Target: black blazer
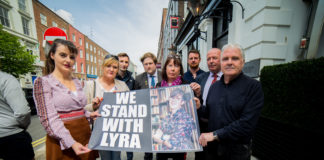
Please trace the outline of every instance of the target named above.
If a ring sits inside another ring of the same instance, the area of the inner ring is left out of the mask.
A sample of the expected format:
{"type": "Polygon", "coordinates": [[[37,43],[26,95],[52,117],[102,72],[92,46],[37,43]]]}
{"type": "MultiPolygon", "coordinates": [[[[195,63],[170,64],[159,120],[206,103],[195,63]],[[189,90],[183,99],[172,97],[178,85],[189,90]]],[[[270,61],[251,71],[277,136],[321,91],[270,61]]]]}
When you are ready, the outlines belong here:
{"type": "Polygon", "coordinates": [[[197,83],[201,86],[201,97],[198,98],[201,98],[201,103],[202,101],[202,96],[204,92],[204,88],[207,80],[210,74],[210,71],[203,73],[199,75],[196,79],[197,83]]]}
{"type": "MultiPolygon", "coordinates": [[[[146,72],[145,72],[137,76],[136,75],[135,83],[135,87],[133,88],[138,89],[144,89],[149,88],[147,74],[146,72]]],[[[159,70],[158,72],[157,70],[158,82],[161,82],[162,80],[162,74],[159,70]]]]}

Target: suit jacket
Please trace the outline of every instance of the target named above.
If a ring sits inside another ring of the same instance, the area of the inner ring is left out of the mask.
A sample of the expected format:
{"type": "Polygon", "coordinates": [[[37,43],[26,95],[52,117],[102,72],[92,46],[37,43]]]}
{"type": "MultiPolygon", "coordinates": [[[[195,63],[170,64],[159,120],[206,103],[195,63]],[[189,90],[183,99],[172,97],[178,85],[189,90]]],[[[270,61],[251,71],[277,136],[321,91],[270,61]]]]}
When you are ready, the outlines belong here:
{"type": "Polygon", "coordinates": [[[210,71],[203,73],[199,75],[196,79],[197,83],[201,86],[201,99],[204,92],[204,88],[207,80],[210,74],[210,71]]]}
{"type": "MultiPolygon", "coordinates": [[[[202,132],[206,132],[208,128],[208,121],[204,116],[205,108],[206,108],[205,106],[201,106],[197,111],[198,118],[200,127],[200,131],[202,132]]],[[[200,100],[201,105],[203,105],[203,95],[206,82],[210,74],[210,71],[203,73],[199,75],[196,79],[197,83],[201,86],[201,94],[199,98],[200,100]]]]}
{"type": "MultiPolygon", "coordinates": [[[[135,87],[133,88],[138,89],[144,89],[149,88],[147,73],[145,72],[137,76],[136,75],[135,83],[135,87]]],[[[161,82],[162,80],[162,74],[159,70],[158,72],[157,70],[158,82],[161,82]]]]}

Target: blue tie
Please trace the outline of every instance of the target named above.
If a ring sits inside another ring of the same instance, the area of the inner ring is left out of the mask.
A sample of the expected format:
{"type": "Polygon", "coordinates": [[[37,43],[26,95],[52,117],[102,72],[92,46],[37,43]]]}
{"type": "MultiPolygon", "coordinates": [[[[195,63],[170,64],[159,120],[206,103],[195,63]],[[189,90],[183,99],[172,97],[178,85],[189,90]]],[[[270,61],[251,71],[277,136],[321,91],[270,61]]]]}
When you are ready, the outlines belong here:
{"type": "Polygon", "coordinates": [[[151,75],[150,78],[151,76],[151,88],[154,88],[155,87],[155,83],[154,76],[151,75]]]}

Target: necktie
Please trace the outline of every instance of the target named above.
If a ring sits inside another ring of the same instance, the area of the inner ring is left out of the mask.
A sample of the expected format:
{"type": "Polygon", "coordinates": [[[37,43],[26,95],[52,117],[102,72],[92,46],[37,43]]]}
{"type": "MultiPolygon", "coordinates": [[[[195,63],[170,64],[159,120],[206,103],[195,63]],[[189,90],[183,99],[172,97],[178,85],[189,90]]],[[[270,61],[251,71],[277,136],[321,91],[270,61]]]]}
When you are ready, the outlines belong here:
{"type": "Polygon", "coordinates": [[[150,78],[151,76],[151,88],[154,88],[155,87],[155,83],[154,76],[151,75],[150,78]]]}
{"type": "Polygon", "coordinates": [[[215,73],[213,74],[214,80],[213,78],[212,84],[216,82],[217,80],[217,74],[215,73]]]}

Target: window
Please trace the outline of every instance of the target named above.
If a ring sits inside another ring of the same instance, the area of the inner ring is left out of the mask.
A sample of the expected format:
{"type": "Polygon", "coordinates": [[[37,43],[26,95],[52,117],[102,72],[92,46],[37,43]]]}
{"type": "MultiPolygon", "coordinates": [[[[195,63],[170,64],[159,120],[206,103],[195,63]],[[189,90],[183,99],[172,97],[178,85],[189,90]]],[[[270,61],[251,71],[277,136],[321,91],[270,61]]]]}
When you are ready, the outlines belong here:
{"type": "Polygon", "coordinates": [[[86,65],[87,70],[87,74],[89,74],[90,71],[89,66],[90,65],[86,65]]]}
{"type": "Polygon", "coordinates": [[[91,66],[91,74],[95,73],[94,72],[94,68],[95,67],[91,66]]]}
{"type": "Polygon", "coordinates": [[[1,24],[5,26],[10,27],[10,25],[8,15],[8,10],[0,6],[0,18],[1,24]]]}
{"type": "Polygon", "coordinates": [[[45,15],[41,14],[40,13],[41,24],[45,25],[46,27],[47,25],[47,17],[45,15]]]}
{"type": "Polygon", "coordinates": [[[73,32],[72,37],[74,42],[76,42],[76,38],[74,33],[73,32]]]}
{"type": "Polygon", "coordinates": [[[96,56],[94,56],[94,63],[96,63],[96,56]]]}
{"type": "Polygon", "coordinates": [[[83,52],[84,51],[80,50],[80,58],[83,58],[83,52]]]}
{"type": "Polygon", "coordinates": [[[90,51],[92,51],[92,45],[90,43],[90,51]]]}
{"type": "Polygon", "coordinates": [[[18,1],[19,5],[19,9],[25,11],[26,11],[26,5],[25,0],[20,0],[18,1]]]}
{"type": "Polygon", "coordinates": [[[98,54],[100,57],[101,53],[100,55],[100,50],[98,50],[98,54]]]}
{"type": "Polygon", "coordinates": [[[66,33],[66,29],[64,28],[61,29],[66,33]]]}
{"type": "Polygon", "coordinates": [[[54,21],[52,21],[52,25],[53,27],[57,27],[58,26],[56,22],[54,21]]]}
{"type": "Polygon", "coordinates": [[[27,19],[23,17],[22,16],[22,20],[23,30],[24,34],[29,35],[29,23],[27,19]]]}
{"type": "Polygon", "coordinates": [[[85,73],[82,71],[84,71],[83,67],[83,63],[81,63],[81,73],[85,73]]]}
{"type": "Polygon", "coordinates": [[[89,58],[89,55],[86,51],[86,59],[88,62],[89,58]]]}
{"type": "Polygon", "coordinates": [[[97,76],[97,67],[95,67],[95,73],[97,76]]]}
{"type": "Polygon", "coordinates": [[[88,42],[86,42],[86,49],[88,49],[88,42]]]}
{"type": "Polygon", "coordinates": [[[93,55],[91,53],[90,57],[90,61],[93,62],[93,55]]]}
{"type": "Polygon", "coordinates": [[[82,45],[82,38],[79,38],[79,44],[82,45]]]}
{"type": "Polygon", "coordinates": [[[76,62],[74,68],[76,73],[77,71],[78,73],[77,67],[77,63],[76,62]]]}
{"type": "Polygon", "coordinates": [[[96,47],[94,47],[94,53],[96,53],[96,47]]]}

